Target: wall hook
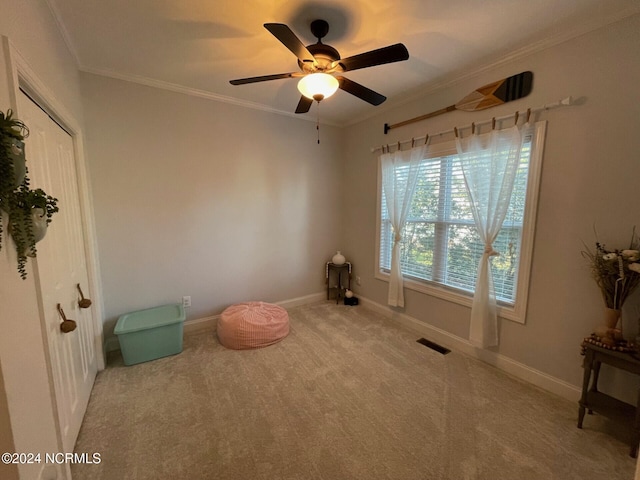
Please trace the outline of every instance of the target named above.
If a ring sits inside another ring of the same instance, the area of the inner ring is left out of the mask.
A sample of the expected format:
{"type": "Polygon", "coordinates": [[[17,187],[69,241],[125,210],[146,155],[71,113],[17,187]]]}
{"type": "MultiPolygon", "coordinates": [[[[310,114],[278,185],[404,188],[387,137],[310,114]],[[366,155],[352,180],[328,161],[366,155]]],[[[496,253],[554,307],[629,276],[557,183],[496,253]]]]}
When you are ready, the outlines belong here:
{"type": "Polygon", "coordinates": [[[81,299],[78,301],[79,307],[84,309],[88,308],[92,305],[92,301],[89,299],[84,297],[80,284],[77,284],[77,289],[79,292],[81,299]]]}
{"type": "Polygon", "coordinates": [[[77,328],[77,323],[73,320],[67,319],[63,310],[60,304],[58,302],[57,309],[59,314],[63,320],[60,325],[60,329],[63,333],[67,333],[71,332],[77,328]]]}

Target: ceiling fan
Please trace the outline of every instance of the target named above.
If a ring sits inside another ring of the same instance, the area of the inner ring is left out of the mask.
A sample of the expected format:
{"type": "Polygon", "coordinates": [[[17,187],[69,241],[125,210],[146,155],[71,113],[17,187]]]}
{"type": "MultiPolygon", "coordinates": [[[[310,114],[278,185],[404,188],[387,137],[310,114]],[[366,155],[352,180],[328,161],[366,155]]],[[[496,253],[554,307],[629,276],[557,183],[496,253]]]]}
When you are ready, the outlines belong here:
{"type": "Polygon", "coordinates": [[[409,56],[407,48],[400,43],[341,59],[339,52],[331,46],[320,41],[329,32],[329,24],[324,20],[319,19],[312,21],[310,27],[312,34],[319,40],[314,44],[305,46],[287,25],[278,23],[267,23],[263,26],[292,52],[298,59],[298,64],[301,71],[231,80],[232,86],[288,78],[301,78],[298,87],[302,94],[295,113],[307,113],[315,99],[317,103],[331,95],[339,88],[375,106],[379,105],[385,101],[386,97],[360,84],[340,75],[341,73],[383,64],[407,60],[409,56]]]}

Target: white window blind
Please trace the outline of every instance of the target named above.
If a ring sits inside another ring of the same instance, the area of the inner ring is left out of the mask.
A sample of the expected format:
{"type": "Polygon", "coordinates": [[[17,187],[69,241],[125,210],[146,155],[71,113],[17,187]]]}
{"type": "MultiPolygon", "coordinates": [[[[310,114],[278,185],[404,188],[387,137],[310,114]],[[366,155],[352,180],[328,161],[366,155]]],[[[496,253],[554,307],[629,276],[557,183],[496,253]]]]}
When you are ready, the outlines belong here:
{"type": "MultiPolygon", "coordinates": [[[[425,159],[420,166],[419,179],[404,231],[400,259],[402,272],[405,278],[422,282],[434,283],[462,294],[472,295],[475,287],[478,264],[485,247],[478,235],[472,215],[461,169],[454,150],[441,149],[434,157],[425,159]]],[[[520,163],[509,209],[501,231],[492,247],[501,254],[492,260],[495,291],[497,300],[504,305],[515,305],[520,264],[522,240],[532,148],[532,132],[524,136],[520,163]]],[[[379,265],[381,272],[387,272],[390,267],[393,236],[386,209],[385,202],[381,202],[379,265]]]]}

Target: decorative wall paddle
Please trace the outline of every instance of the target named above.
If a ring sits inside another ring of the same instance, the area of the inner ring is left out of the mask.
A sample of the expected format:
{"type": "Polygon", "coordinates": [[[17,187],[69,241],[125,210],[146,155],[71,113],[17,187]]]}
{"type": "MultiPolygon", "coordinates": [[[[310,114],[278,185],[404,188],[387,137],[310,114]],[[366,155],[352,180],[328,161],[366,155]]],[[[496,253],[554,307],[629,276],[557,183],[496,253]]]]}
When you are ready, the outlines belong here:
{"type": "Polygon", "coordinates": [[[532,91],[533,73],[530,71],[525,71],[479,88],[474,91],[455,104],[439,110],[417,117],[391,125],[387,124],[384,125],[384,133],[387,134],[389,130],[427,119],[442,114],[455,110],[472,111],[482,110],[525,97],[532,91]]]}

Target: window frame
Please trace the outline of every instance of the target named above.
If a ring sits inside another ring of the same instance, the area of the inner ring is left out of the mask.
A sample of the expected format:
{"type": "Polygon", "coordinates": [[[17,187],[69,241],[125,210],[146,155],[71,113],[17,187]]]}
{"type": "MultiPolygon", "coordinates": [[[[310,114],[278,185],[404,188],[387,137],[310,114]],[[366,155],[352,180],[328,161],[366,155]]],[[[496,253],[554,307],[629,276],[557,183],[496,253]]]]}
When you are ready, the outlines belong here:
{"type": "MultiPolygon", "coordinates": [[[[524,210],[518,274],[514,306],[498,303],[497,308],[499,317],[523,324],[525,323],[532,263],[535,230],[546,129],[546,120],[537,122],[531,126],[531,156],[529,162],[529,173],[527,181],[527,190],[524,210]]],[[[471,307],[473,302],[473,293],[467,292],[432,281],[411,277],[403,274],[404,287],[425,294],[458,304],[471,307]]],[[[382,281],[389,282],[390,275],[383,270],[380,265],[381,233],[382,223],[381,218],[383,197],[382,192],[382,183],[381,162],[378,156],[378,165],[376,217],[375,263],[374,278],[382,281]]],[[[453,141],[446,141],[430,146],[430,154],[435,157],[451,154],[456,145],[453,141]]]]}

